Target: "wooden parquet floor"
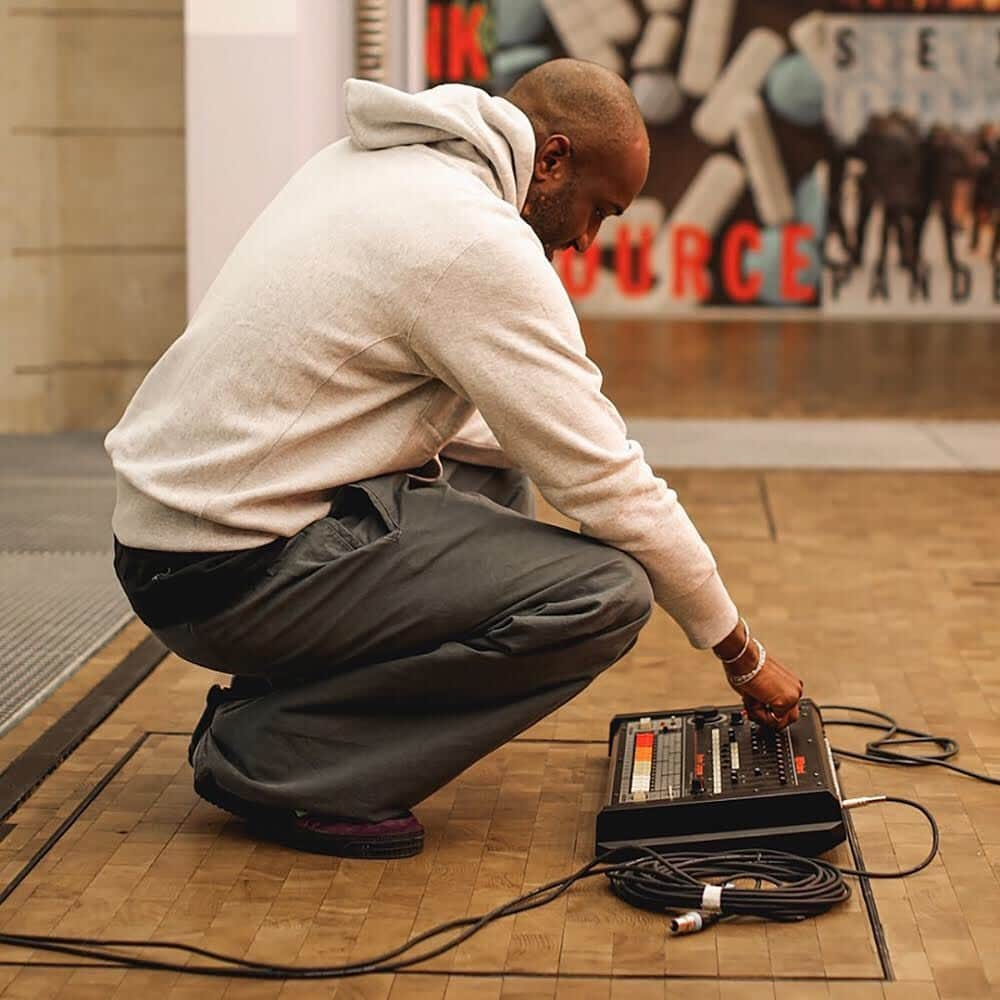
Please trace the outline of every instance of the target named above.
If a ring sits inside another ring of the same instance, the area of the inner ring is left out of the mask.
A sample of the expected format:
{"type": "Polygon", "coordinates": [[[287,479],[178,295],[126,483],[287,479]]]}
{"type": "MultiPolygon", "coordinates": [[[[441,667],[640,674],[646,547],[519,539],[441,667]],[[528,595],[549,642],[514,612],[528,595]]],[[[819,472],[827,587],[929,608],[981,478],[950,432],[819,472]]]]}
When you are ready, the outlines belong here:
{"type": "MultiPolygon", "coordinates": [[[[171,656],[14,813],[0,847],[0,888],[16,875],[99,781],[120,768],[0,908],[0,930],[182,941],[262,960],[331,964],[380,952],[443,920],[484,910],[585,863],[593,850],[593,818],[605,785],[607,720],[615,713],[730,701],[714,658],[690,649],[668,617],[658,612],[631,653],[573,701],[482,761],[417,808],[429,838],[422,856],[389,863],[339,861],[250,840],[240,823],[195,797],[185,756],[187,737],[215,675],[171,656]]],[[[901,770],[845,761],[840,772],[845,794],[891,793],[917,798],[932,809],[942,828],[941,854],[928,870],[908,880],[871,883],[895,979],[884,983],[871,923],[858,891],[842,909],[796,925],[729,922],[688,938],[669,938],[665,919],[627,907],[594,878],[544,908],[496,923],[455,950],[407,973],[311,983],[245,982],[157,972],[0,965],[0,997],[7,998],[241,998],[306,997],[479,1000],[498,997],[657,1000],[691,995],[708,998],[935,998],[1000,996],[1000,789],[934,769],[901,770]]],[[[962,746],[959,763],[1000,777],[1000,476],[960,474],[686,472],[668,478],[711,543],[735,600],[772,652],[805,677],[807,693],[820,703],[847,703],[885,710],[907,725],[953,736],[962,746]]],[[[929,836],[920,816],[900,806],[878,805],[852,813],[867,865],[880,869],[910,864],[924,855],[929,836]]],[[[138,624],[123,632],[60,698],[77,696],[145,635],[138,624]]],[[[56,716],[52,703],[0,741],[0,760],[8,761],[56,716]]],[[[44,962],[47,956],[3,948],[0,961],[44,962]]],[[[860,736],[835,728],[832,742],[857,747],[860,736]]]]}

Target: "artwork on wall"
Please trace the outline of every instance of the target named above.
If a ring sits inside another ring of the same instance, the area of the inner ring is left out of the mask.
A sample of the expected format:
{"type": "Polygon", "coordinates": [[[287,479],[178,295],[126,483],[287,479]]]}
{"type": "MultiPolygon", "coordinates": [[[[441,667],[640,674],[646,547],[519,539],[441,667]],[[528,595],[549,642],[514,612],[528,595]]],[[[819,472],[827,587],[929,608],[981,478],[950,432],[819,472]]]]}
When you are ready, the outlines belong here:
{"type": "Polygon", "coordinates": [[[647,123],[653,151],[648,185],[623,218],[607,219],[593,248],[559,254],[555,264],[581,315],[651,315],[734,308],[809,309],[832,315],[907,314],[985,315],[1000,303],[1000,0],[538,0],[429,0],[426,41],[428,84],[459,80],[501,94],[523,73],[548,59],[567,55],[600,63],[628,79],[647,123]]]}

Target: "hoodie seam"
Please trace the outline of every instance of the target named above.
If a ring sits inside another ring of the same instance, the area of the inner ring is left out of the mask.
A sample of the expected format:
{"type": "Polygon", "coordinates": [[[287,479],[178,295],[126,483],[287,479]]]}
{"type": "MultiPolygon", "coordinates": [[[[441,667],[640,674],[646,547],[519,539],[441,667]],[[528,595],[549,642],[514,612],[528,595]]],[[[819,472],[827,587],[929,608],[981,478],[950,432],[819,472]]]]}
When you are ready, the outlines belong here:
{"type": "Polygon", "coordinates": [[[716,565],[709,574],[696,586],[690,590],[673,598],[675,600],[682,601],[698,593],[708,583],[714,578],[719,576],[718,569],[716,565]]]}
{"type": "Polygon", "coordinates": [[[435,291],[451,270],[465,254],[478,244],[485,242],[489,237],[478,236],[462,247],[456,253],[429,287],[413,317],[404,336],[407,348],[413,351],[412,342],[412,335],[435,291]]]}
{"type": "Polygon", "coordinates": [[[195,516],[202,519],[209,519],[206,514],[212,504],[232,495],[243,482],[265,462],[269,459],[294,426],[300,420],[320,391],[328,385],[342,369],[357,358],[385,342],[398,338],[400,334],[390,334],[366,345],[340,361],[329,375],[318,384],[299,410],[287,424],[268,449],[258,460],[250,465],[236,481],[226,487],[224,492],[217,491],[215,495],[206,501],[195,516]]]}

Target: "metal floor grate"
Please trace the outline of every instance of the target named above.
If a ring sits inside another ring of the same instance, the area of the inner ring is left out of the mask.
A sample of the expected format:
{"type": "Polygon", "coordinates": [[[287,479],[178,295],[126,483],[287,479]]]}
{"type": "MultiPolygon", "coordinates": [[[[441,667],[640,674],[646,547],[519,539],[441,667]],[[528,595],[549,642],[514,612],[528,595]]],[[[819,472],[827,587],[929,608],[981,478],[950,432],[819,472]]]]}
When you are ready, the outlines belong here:
{"type": "Polygon", "coordinates": [[[112,549],[112,537],[110,521],[115,499],[114,482],[80,478],[66,479],[34,479],[3,477],[0,481],[0,552],[76,552],[105,553],[109,561],[112,549]]]}
{"type": "Polygon", "coordinates": [[[113,571],[110,519],[114,504],[113,474],[99,434],[75,433],[68,434],[0,436],[0,734],[7,731],[59,686],[130,620],[133,614],[113,571]]]}
{"type": "Polygon", "coordinates": [[[0,553],[0,734],[11,727],[63,682],[132,618],[132,612],[113,572],[110,553],[0,553]]]}

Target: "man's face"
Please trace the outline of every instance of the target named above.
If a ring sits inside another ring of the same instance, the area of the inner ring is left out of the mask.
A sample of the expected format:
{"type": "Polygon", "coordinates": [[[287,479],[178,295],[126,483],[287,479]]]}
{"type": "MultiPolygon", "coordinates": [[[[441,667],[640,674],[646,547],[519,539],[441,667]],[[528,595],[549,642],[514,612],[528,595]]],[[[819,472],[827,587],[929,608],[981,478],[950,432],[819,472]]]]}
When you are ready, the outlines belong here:
{"type": "Polygon", "coordinates": [[[643,135],[623,148],[610,148],[583,161],[573,157],[570,140],[563,136],[552,136],[542,145],[536,158],[535,170],[522,214],[542,242],[546,256],[551,260],[556,251],[572,247],[583,253],[592,244],[604,219],[609,215],[620,215],[644,186],[648,169],[648,143],[643,135]]]}

